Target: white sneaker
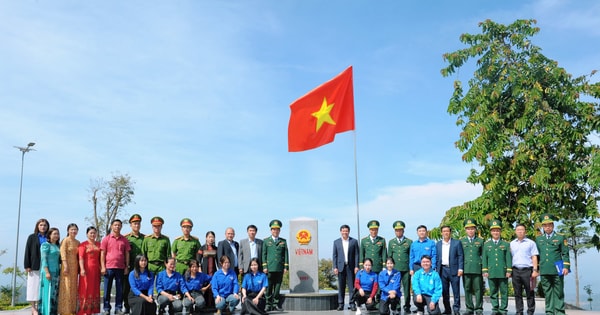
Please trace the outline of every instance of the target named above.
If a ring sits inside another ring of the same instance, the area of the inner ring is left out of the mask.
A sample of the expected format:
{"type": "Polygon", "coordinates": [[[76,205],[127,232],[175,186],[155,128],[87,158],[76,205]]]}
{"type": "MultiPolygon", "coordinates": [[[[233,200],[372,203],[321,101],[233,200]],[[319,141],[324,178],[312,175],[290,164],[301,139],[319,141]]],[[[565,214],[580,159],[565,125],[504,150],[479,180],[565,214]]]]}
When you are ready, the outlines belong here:
{"type": "Polygon", "coordinates": [[[356,315],[361,315],[362,313],[361,309],[359,306],[356,311],[356,315]]]}
{"type": "Polygon", "coordinates": [[[417,314],[418,315],[422,315],[425,313],[423,312],[418,311],[417,314]]]}

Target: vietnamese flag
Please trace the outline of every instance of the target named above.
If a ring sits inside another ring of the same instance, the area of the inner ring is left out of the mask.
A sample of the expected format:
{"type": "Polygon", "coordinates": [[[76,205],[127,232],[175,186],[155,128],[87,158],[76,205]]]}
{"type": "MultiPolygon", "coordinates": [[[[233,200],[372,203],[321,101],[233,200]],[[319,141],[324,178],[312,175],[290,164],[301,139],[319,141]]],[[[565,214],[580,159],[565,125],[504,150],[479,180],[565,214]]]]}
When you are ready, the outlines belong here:
{"type": "Polygon", "coordinates": [[[290,105],[291,113],[288,129],[288,152],[294,152],[303,151],[313,149],[333,141],[336,134],[355,129],[352,66],[351,66],[329,81],[324,83],[298,99],[290,105]]]}

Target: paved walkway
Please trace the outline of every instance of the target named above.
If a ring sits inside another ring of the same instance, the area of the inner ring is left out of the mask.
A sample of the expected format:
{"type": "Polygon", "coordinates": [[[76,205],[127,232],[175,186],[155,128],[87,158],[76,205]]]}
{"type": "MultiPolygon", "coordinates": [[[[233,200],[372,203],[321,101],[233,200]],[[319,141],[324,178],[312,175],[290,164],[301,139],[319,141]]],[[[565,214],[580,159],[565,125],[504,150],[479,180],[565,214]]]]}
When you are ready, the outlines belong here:
{"type": "MultiPolygon", "coordinates": [[[[303,314],[314,315],[353,315],[356,313],[347,309],[343,311],[338,311],[334,310],[330,311],[293,311],[271,312],[268,314],[279,315],[299,315],[303,314]]],[[[17,311],[0,311],[0,315],[30,315],[31,313],[30,307],[17,311]]],[[[571,310],[566,310],[567,315],[585,315],[600,314],[600,311],[571,310]]],[[[535,315],[545,315],[544,306],[544,299],[536,299],[536,310],[535,315]]],[[[484,315],[488,315],[491,314],[491,305],[487,296],[484,300],[484,315]]],[[[514,299],[509,298],[508,314],[515,314],[515,308],[514,299]]],[[[368,313],[364,312],[362,313],[371,315],[377,314],[377,312],[370,312],[368,313]]],[[[239,310],[234,313],[234,315],[239,314],[239,310]]]]}

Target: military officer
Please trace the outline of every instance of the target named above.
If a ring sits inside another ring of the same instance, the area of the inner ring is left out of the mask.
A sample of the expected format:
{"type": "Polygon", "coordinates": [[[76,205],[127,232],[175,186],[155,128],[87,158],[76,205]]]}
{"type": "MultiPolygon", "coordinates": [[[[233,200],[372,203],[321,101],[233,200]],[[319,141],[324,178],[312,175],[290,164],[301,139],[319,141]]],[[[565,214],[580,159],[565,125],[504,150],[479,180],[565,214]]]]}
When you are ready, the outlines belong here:
{"type": "Polygon", "coordinates": [[[201,245],[198,238],[190,234],[193,227],[193,224],[192,220],[188,218],[185,218],[180,221],[180,225],[183,233],[183,235],[175,239],[171,247],[172,251],[172,255],[176,260],[176,266],[175,270],[184,276],[186,270],[188,269],[188,265],[190,260],[195,258],[198,251],[201,247],[201,245]]]}
{"type": "Polygon", "coordinates": [[[378,236],[378,232],[380,225],[378,220],[372,220],[367,223],[367,227],[369,228],[369,236],[364,237],[360,242],[359,265],[362,269],[364,259],[369,258],[373,261],[372,265],[372,272],[379,273],[385,266],[387,255],[386,241],[385,238],[378,236]]]}
{"type": "Polygon", "coordinates": [[[480,315],[483,313],[483,293],[482,260],[482,253],[484,242],[485,241],[476,235],[477,228],[476,221],[471,218],[464,220],[464,226],[467,236],[461,239],[463,250],[464,261],[463,284],[465,295],[466,315],[471,315],[475,314],[480,315]]]}
{"type": "MultiPolygon", "coordinates": [[[[145,235],[140,232],[140,228],[142,217],[138,214],[133,214],[129,219],[129,223],[131,227],[131,232],[123,236],[129,241],[131,250],[130,249],[129,262],[129,270],[131,273],[134,269],[135,257],[143,253],[141,249],[143,240],[145,235]]],[[[130,308],[128,300],[128,297],[130,289],[130,285],[128,279],[128,274],[125,274],[123,282],[123,298],[125,311],[125,315],[129,313],[130,308]]]]}
{"type": "Polygon", "coordinates": [[[568,275],[570,271],[570,266],[568,242],[564,236],[554,231],[554,223],[555,217],[549,214],[543,214],[540,219],[544,233],[536,238],[536,244],[540,255],[539,264],[539,273],[541,277],[541,284],[545,297],[545,308],[546,314],[565,314],[564,295],[564,276],[568,275]]]}
{"type": "Polygon", "coordinates": [[[405,224],[403,221],[395,221],[393,224],[393,228],[395,232],[395,237],[389,240],[387,252],[389,256],[393,258],[396,263],[394,268],[401,273],[401,288],[403,293],[404,303],[399,303],[398,308],[402,307],[407,314],[411,313],[410,301],[411,297],[410,292],[411,282],[409,262],[410,258],[410,249],[412,242],[412,240],[404,236],[405,224]]]}
{"type": "Polygon", "coordinates": [[[160,216],[156,216],[151,219],[151,222],[153,233],[144,237],[142,244],[142,251],[146,256],[148,260],[148,270],[155,274],[165,269],[166,258],[171,257],[171,252],[170,239],[161,233],[164,220],[160,216]]]}
{"type": "Polygon", "coordinates": [[[491,239],[484,243],[482,255],[482,268],[483,276],[487,278],[490,290],[490,298],[492,306],[492,314],[507,314],[508,300],[508,280],[511,276],[512,270],[512,257],[510,251],[510,244],[500,238],[502,225],[500,220],[493,219],[490,224],[491,239]]]}
{"type": "Polygon", "coordinates": [[[268,276],[268,287],[266,293],[266,311],[271,311],[275,310],[279,311],[283,311],[283,308],[281,307],[280,292],[281,285],[284,273],[287,273],[289,269],[289,264],[288,249],[286,240],[280,237],[279,237],[282,224],[281,220],[272,220],[269,224],[271,231],[271,236],[264,239],[262,247],[262,258],[263,272],[268,276]]]}

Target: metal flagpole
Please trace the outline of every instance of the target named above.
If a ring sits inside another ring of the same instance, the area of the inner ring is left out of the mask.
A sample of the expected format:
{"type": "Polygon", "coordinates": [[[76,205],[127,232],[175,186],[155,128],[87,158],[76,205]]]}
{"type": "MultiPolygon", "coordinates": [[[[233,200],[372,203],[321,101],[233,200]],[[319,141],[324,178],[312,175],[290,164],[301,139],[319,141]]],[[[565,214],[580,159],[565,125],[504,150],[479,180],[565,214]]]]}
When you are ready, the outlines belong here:
{"type": "Polygon", "coordinates": [[[360,235],[360,226],[359,205],[358,185],[357,164],[357,149],[356,132],[354,129],[353,133],[354,141],[354,160],[355,182],[355,187],[356,209],[357,231],[357,239],[359,243],[361,239],[360,235]]]}

